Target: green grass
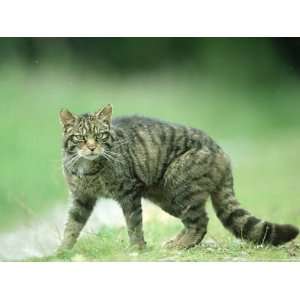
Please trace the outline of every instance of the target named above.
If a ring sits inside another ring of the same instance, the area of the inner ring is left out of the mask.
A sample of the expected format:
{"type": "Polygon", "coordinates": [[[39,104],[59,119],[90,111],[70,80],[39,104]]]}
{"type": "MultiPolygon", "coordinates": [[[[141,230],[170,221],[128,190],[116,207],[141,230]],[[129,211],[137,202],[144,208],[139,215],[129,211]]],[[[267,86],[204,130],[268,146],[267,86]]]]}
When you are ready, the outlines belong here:
{"type": "Polygon", "coordinates": [[[125,228],[111,229],[113,228],[103,228],[99,234],[80,239],[73,250],[67,251],[59,255],[40,258],[31,258],[30,261],[40,261],[44,262],[55,261],[159,261],[256,261],[300,261],[300,244],[295,242],[279,247],[262,247],[234,239],[227,233],[217,237],[212,233],[208,233],[206,237],[200,245],[188,250],[165,249],[162,244],[171,237],[175,235],[180,228],[180,224],[173,222],[166,224],[162,224],[156,221],[145,225],[145,234],[148,244],[146,250],[138,251],[129,247],[126,230],[125,228]]]}
{"type": "MultiPolygon", "coordinates": [[[[99,75],[85,73],[81,70],[44,66],[39,67],[35,70],[15,65],[10,65],[0,70],[0,106],[1,110],[0,127],[1,137],[0,226],[2,232],[19,224],[25,223],[46,211],[58,203],[67,200],[67,191],[61,171],[60,160],[61,129],[58,120],[58,111],[64,106],[75,112],[93,111],[108,103],[113,103],[114,115],[137,114],[152,116],[201,128],[213,136],[232,158],[234,169],[236,192],[244,207],[258,216],[276,222],[292,223],[299,226],[300,220],[299,151],[300,147],[299,134],[300,126],[298,113],[300,109],[299,95],[300,89],[298,82],[291,78],[285,78],[280,85],[265,87],[263,83],[248,87],[216,81],[212,78],[201,77],[189,73],[184,69],[144,74],[124,78],[105,74],[99,75]]],[[[262,248],[243,243],[239,243],[228,234],[210,210],[211,221],[207,238],[216,242],[203,245],[189,251],[166,251],[161,249],[160,243],[175,234],[180,227],[178,222],[160,225],[157,220],[146,224],[145,233],[150,249],[136,255],[127,249],[127,240],[124,229],[105,228],[98,236],[80,240],[77,246],[71,252],[65,253],[64,259],[69,260],[250,260],[293,260],[300,257],[296,246],[286,246],[279,248],[262,248]]],[[[57,260],[59,257],[50,257],[43,260],[57,260]]]]}

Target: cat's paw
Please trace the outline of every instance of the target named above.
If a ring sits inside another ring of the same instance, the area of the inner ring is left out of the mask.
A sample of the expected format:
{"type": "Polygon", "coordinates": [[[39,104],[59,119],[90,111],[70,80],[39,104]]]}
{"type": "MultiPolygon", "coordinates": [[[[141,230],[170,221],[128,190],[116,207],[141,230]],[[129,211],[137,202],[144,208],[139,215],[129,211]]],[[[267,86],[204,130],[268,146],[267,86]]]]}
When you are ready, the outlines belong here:
{"type": "Polygon", "coordinates": [[[173,249],[177,247],[177,243],[175,239],[170,239],[172,240],[165,241],[162,245],[163,248],[168,249],[173,249]]]}
{"type": "Polygon", "coordinates": [[[182,238],[186,232],[186,229],[184,229],[178,234],[177,235],[177,236],[163,243],[162,246],[163,248],[170,249],[177,248],[182,238]]]}
{"type": "Polygon", "coordinates": [[[205,232],[198,230],[194,230],[190,229],[192,230],[186,230],[185,234],[181,237],[177,244],[177,248],[181,250],[186,250],[194,247],[198,245],[202,240],[206,232],[205,232]]]}
{"type": "Polygon", "coordinates": [[[145,249],[147,245],[148,244],[144,241],[139,241],[137,242],[131,243],[129,247],[131,249],[129,250],[136,251],[141,251],[145,249]]]}

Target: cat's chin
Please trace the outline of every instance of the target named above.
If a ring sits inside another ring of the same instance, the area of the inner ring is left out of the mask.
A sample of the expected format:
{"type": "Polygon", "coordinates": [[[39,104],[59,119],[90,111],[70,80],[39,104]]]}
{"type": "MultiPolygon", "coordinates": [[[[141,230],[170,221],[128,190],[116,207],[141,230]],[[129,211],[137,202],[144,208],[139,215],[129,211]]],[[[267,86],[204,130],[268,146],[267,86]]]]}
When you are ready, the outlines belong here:
{"type": "Polygon", "coordinates": [[[86,155],[88,156],[83,156],[81,157],[90,161],[92,161],[98,158],[100,156],[98,155],[86,155]]]}

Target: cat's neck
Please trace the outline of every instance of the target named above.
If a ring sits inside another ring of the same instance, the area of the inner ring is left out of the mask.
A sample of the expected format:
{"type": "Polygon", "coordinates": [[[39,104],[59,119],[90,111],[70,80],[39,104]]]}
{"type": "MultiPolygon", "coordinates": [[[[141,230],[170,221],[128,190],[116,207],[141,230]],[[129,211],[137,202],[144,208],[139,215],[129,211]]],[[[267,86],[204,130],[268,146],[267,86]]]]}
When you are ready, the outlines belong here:
{"type": "Polygon", "coordinates": [[[89,160],[82,157],[80,158],[75,162],[70,164],[70,156],[69,158],[67,154],[65,154],[64,162],[64,166],[67,171],[73,175],[80,176],[78,177],[85,176],[90,176],[95,175],[101,171],[105,166],[107,163],[103,157],[100,157],[94,160],[89,160]]]}

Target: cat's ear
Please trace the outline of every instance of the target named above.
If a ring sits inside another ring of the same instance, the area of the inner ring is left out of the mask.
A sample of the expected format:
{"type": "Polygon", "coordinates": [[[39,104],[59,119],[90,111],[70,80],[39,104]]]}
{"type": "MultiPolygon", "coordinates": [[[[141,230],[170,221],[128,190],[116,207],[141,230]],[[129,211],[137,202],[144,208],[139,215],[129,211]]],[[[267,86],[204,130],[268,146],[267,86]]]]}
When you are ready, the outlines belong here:
{"type": "Polygon", "coordinates": [[[70,111],[66,109],[62,109],[60,112],[60,120],[61,124],[65,127],[72,126],[74,123],[76,119],[76,116],[70,112],[70,111]]]}
{"type": "Polygon", "coordinates": [[[112,120],[112,106],[109,104],[102,109],[101,109],[95,113],[95,116],[102,121],[106,122],[110,127],[112,120]]]}

